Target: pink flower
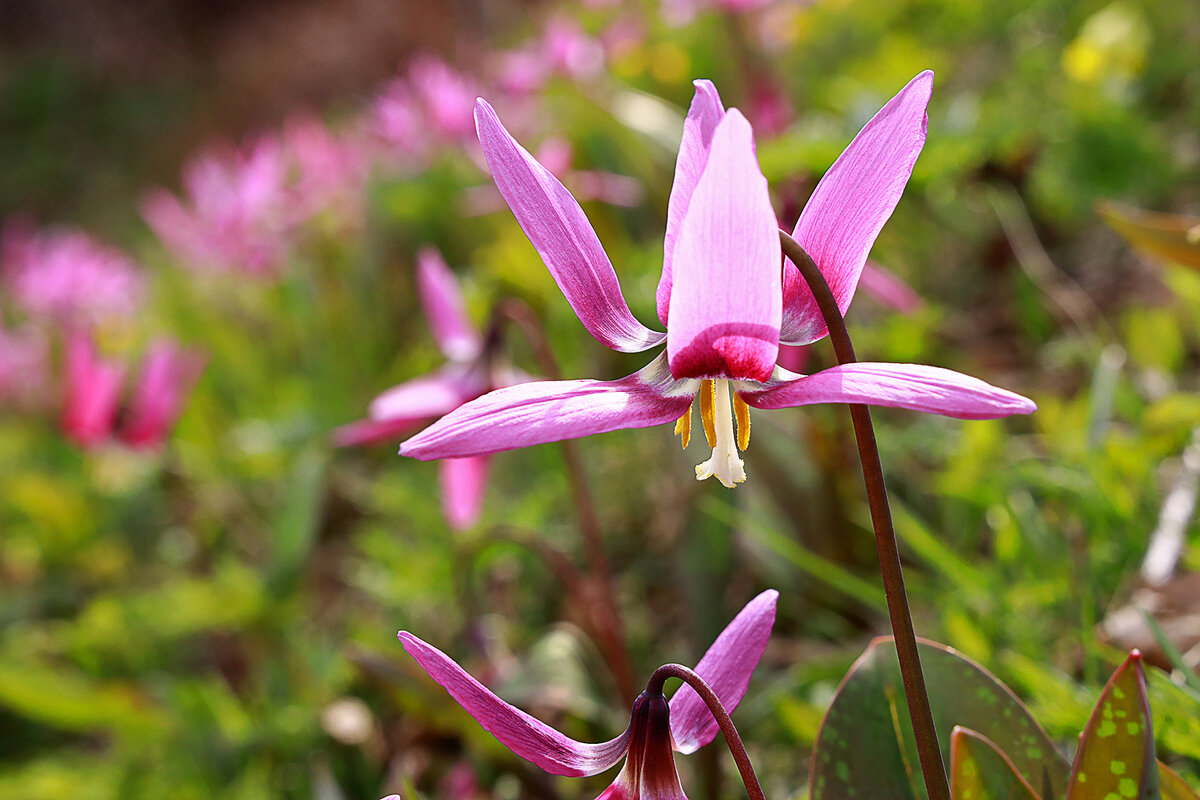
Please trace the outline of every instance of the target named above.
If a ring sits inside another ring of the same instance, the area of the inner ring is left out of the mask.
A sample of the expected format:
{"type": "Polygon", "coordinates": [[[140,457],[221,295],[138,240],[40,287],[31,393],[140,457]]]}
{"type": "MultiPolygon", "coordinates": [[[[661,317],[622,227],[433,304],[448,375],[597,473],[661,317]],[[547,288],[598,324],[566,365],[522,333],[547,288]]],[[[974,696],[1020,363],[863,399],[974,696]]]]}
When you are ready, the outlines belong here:
{"type": "Polygon", "coordinates": [[[39,406],[46,393],[48,350],[46,340],[42,332],[29,326],[19,331],[6,329],[0,324],[0,403],[24,407],[39,406]]]}
{"type": "Polygon", "coordinates": [[[400,160],[419,157],[428,145],[429,139],[421,110],[405,78],[396,78],[386,85],[371,104],[369,126],[374,135],[400,160]]]}
{"type": "MultiPolygon", "coordinates": [[[[817,305],[795,266],[782,260],[778,229],[763,176],[757,162],[750,125],[736,108],[726,112],[712,83],[699,81],[686,122],[669,203],[662,273],[656,295],[658,315],[667,333],[646,328],[628,309],[611,263],[581,208],[565,188],[506,132],[491,107],[480,99],[476,111],[480,140],[497,186],[586,330],[601,343],[620,352],[639,352],[665,343],[665,350],[640,371],[619,380],[540,381],[496,390],[455,410],[400,446],[402,454],[424,459],[472,456],[615,430],[674,422],[685,446],[690,437],[692,404],[697,398],[712,457],[695,468],[698,480],[713,476],[730,488],[746,478],[738,451],[748,447],[750,406],[767,409],[822,403],[871,403],[975,420],[1031,412],[1036,406],[1024,397],[958,373],[925,365],[862,363],[839,366],[805,377],[777,367],[780,344],[810,344],[828,333],[817,305]]],[[[875,238],[897,203],[924,143],[932,72],[915,77],[862,130],[818,185],[792,233],[823,272],[844,314],[875,238]]]]}
{"type": "Polygon", "coordinates": [[[409,81],[417,96],[423,103],[426,123],[432,126],[436,135],[458,139],[471,137],[474,132],[472,110],[478,91],[475,83],[464,74],[456,71],[439,58],[427,55],[415,58],[410,65],[408,72],[409,81]]]}
{"type": "Polygon", "coordinates": [[[111,316],[129,317],[140,307],[145,291],[144,276],[134,262],[119,251],[99,244],[81,231],[66,229],[36,230],[25,220],[14,220],[5,226],[3,234],[3,274],[17,302],[28,315],[74,324],[94,322],[111,316]]]}
{"type": "MultiPolygon", "coordinates": [[[[694,690],[684,685],[668,701],[660,691],[645,691],[635,700],[628,728],[618,737],[596,745],[576,741],[500,699],[441,651],[403,630],[398,636],[407,651],[436,682],[487,730],[514,753],[555,775],[582,776],[599,774],[625,759],[621,772],[597,800],[686,800],[676,772],[672,750],[688,755],[713,740],[718,730],[717,722],[694,690]]],[[[753,672],[764,651],[774,620],[778,593],[768,589],[749,603],[727,626],[694,669],[709,684],[728,711],[732,712],[744,697],[753,672]]]]}
{"type": "Polygon", "coordinates": [[[546,23],[543,33],[542,46],[543,56],[550,70],[574,80],[584,80],[595,76],[603,70],[605,59],[604,48],[596,38],[588,35],[575,19],[565,16],[555,16],[546,23]]]}
{"type": "Polygon", "coordinates": [[[340,223],[351,224],[363,217],[365,187],[369,168],[364,143],[334,132],[318,117],[309,113],[292,115],[285,125],[283,143],[288,162],[294,173],[290,188],[294,204],[292,211],[293,222],[299,223],[322,213],[331,213],[340,223]]]}
{"type": "Polygon", "coordinates": [[[183,182],[186,203],[163,189],[152,190],[143,200],[142,215],[167,248],[187,268],[201,272],[235,273],[258,278],[275,278],[287,258],[294,210],[287,184],[287,163],[281,141],[276,137],[264,137],[244,149],[226,145],[213,147],[194,158],[184,167],[183,182]]]}
{"type": "MultiPolygon", "coordinates": [[[[333,432],[334,443],[340,446],[358,446],[397,439],[423,424],[498,387],[512,385],[526,378],[496,364],[494,349],[486,348],[484,339],[467,316],[460,286],[440,254],[434,248],[425,248],[418,254],[417,287],[426,318],[435,340],[448,362],[437,371],[408,381],[383,392],[371,403],[367,419],[345,425],[333,432]]],[[[483,456],[443,459],[439,465],[443,512],[450,526],[460,530],[470,527],[479,517],[486,490],[489,459],[483,456]]]]}
{"type": "Polygon", "coordinates": [[[91,448],[115,436],[135,448],[160,447],[181,411],[184,399],[190,392],[203,367],[204,359],[196,353],[183,350],[172,342],[164,340],[153,345],[143,364],[140,378],[130,404],[122,411],[120,401],[126,370],[125,365],[98,357],[91,334],[79,328],[69,334],[66,342],[64,392],[62,423],[65,434],[81,447],[91,448]]]}
{"type": "Polygon", "coordinates": [[[191,392],[205,365],[206,358],[196,351],[186,350],[169,340],[161,340],[152,345],[142,364],[140,377],[127,410],[127,421],[119,433],[121,439],[130,446],[137,448],[154,448],[162,445],[182,410],[185,399],[191,392]]]}
{"type": "Polygon", "coordinates": [[[92,447],[106,440],[112,432],[118,410],[120,394],[125,372],[124,366],[118,363],[101,359],[97,354],[90,335],[82,331],[75,331],[67,336],[65,359],[64,404],[61,424],[67,437],[82,447],[92,447]]]}

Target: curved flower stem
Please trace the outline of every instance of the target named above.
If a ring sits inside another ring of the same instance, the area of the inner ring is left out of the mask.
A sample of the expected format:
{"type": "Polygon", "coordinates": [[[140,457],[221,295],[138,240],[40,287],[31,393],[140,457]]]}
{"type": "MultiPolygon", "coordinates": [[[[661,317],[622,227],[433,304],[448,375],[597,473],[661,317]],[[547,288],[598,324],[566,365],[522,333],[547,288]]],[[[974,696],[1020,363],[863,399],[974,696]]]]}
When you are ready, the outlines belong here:
{"type": "MultiPolygon", "coordinates": [[[[924,780],[930,800],[950,800],[950,793],[944,764],[926,688],[904,582],[897,540],[892,521],[882,466],[868,406],[860,404],[849,404],[863,471],[891,624],[924,780]]],[[[812,292],[825,320],[839,364],[855,363],[856,359],[848,331],[831,290],[816,264],[803,248],[784,231],[780,231],[783,253],[796,265],[812,292]]]]}
{"type": "MultiPolygon", "coordinates": [[[[614,585],[603,545],[602,533],[589,487],[583,462],[574,443],[564,440],[559,445],[574,501],[578,525],[582,537],[591,580],[582,583],[582,610],[593,618],[593,624],[602,642],[601,647],[623,699],[630,705],[637,693],[633,670],[626,646],[623,623],[614,585]],[[592,588],[599,593],[599,597],[592,596],[592,588]]],[[[496,320],[507,319],[518,326],[533,350],[540,369],[547,379],[556,380],[561,377],[555,357],[548,343],[544,328],[528,306],[518,300],[508,299],[497,308],[496,320]]]]}
{"type": "Polygon", "coordinates": [[[678,678],[695,690],[714,716],[730,750],[751,800],[766,800],[744,745],[728,712],[711,687],[693,669],[674,663],[661,666],[654,672],[648,682],[646,692],[654,694],[661,694],[665,681],[669,678],[678,678]]]}

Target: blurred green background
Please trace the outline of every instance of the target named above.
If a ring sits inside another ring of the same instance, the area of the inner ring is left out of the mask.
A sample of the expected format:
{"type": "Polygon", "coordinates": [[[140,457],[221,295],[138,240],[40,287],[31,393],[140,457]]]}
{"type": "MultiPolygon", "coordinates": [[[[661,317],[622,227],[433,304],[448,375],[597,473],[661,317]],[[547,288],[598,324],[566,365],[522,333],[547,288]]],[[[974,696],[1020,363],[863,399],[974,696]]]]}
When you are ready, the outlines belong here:
{"type": "MultiPolygon", "coordinates": [[[[684,23],[648,3],[394,3],[387,0],[221,3],[157,0],[0,3],[0,216],[77,225],[136,256],[152,283],[138,326],[173,334],[207,351],[209,364],[169,443],[150,454],[109,446],[83,452],[62,437],[55,410],[0,409],[0,798],[306,798],[447,797],[443,777],[465,764],[488,797],[594,797],[605,780],[548,779],[495,743],[403,654],[394,632],[407,628],[458,658],[503,696],[581,738],[610,739],[628,716],[574,590],[547,552],[586,564],[567,476],[555,445],[497,456],[482,521],[466,533],[450,531],[439,511],[436,466],[398,458],[393,443],[351,451],[331,447],[330,430],[360,417],[377,392],[441,363],[413,293],[414,252],[436,244],[464,282],[469,310],[480,325],[501,297],[517,297],[539,313],[564,376],[615,378],[642,364],[590,341],[508,211],[469,217],[461,198],[488,179],[464,146],[447,146],[412,170],[373,173],[364,225],[348,230],[317,225],[291,251],[280,281],[196,280],[156,241],[138,213],[141,194],[155,184],[177,189],[181,161],[214,138],[243,139],[278,128],[294,109],[315,107],[333,127],[348,127],[411,54],[435,51],[486,86],[492,78],[487,53],[535,38],[545,21],[569,13],[591,35],[624,23],[633,34],[608,49],[603,72],[582,80],[553,79],[538,93],[536,123],[519,136],[529,148],[554,135],[574,144],[576,168],[633,176],[645,193],[637,207],[585,204],[637,317],[651,322],[674,153],[693,78],[712,77],[729,106],[748,107],[764,81],[788,100],[794,116],[757,148],[783,220],[789,227],[816,181],[871,113],[922,68],[937,71],[927,143],[907,192],[872,255],[921,294],[923,309],[898,315],[863,291],[847,318],[861,359],[927,363],[963,371],[1035,398],[1033,417],[971,423],[880,409],[875,413],[919,630],[979,660],[1016,689],[1055,738],[1071,748],[1103,681],[1135,641],[1102,626],[1144,586],[1138,568],[1200,416],[1200,274],[1137,256],[1091,210],[1100,198],[1176,213],[1200,211],[1200,6],[1191,0],[1080,2],[1041,0],[837,0],[773,4],[740,14],[705,5],[684,23]]],[[[755,414],[747,483],[732,491],[691,479],[704,440],[682,453],[667,428],[613,433],[580,442],[639,681],[664,660],[692,663],[731,616],[762,587],[781,590],[776,635],[736,717],[770,798],[804,797],[808,752],[838,679],[887,620],[848,417],[841,407],[755,414]]],[[[1200,772],[1200,699],[1158,670],[1150,679],[1161,756],[1195,782],[1200,772]]],[[[1200,616],[1200,549],[1192,526],[1173,580],[1156,591],[1163,631],[1187,630],[1200,616]]],[[[716,745],[679,764],[693,798],[741,797],[728,757],[716,745]]],[[[531,346],[515,333],[507,339],[514,364],[538,372],[531,346]]],[[[810,369],[833,363],[827,343],[817,344],[810,369]]]]}

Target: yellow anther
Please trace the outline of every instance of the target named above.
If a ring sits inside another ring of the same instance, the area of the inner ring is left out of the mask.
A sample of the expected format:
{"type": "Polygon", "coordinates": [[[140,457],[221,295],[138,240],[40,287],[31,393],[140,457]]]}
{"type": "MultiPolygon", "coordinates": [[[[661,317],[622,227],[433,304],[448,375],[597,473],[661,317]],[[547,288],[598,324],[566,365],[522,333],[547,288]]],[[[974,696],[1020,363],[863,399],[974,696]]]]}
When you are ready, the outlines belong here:
{"type": "Polygon", "coordinates": [[[706,379],[702,383],[699,393],[700,407],[700,413],[706,438],[710,448],[715,447],[717,439],[714,412],[716,393],[716,388],[714,380],[706,379]]]}
{"type": "Polygon", "coordinates": [[[690,403],[685,413],[677,420],[674,431],[675,434],[681,436],[681,444],[683,449],[687,448],[690,441],[690,437],[692,424],[692,407],[690,403]]]}
{"type": "Polygon", "coordinates": [[[737,443],[739,450],[744,451],[748,448],[750,437],[751,428],[750,421],[750,410],[748,405],[736,391],[733,394],[733,404],[737,427],[737,443]]]}

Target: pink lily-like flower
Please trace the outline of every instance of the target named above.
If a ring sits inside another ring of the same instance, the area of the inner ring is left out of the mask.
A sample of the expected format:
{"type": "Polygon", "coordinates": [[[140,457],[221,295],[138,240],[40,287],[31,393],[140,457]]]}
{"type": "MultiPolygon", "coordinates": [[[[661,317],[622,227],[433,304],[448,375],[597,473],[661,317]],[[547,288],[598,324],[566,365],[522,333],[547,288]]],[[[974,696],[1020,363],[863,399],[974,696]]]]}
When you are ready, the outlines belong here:
{"type": "Polygon", "coordinates": [[[84,448],[95,446],[108,439],[116,419],[126,368],[121,364],[99,358],[89,332],[73,331],[67,337],[65,354],[64,401],[62,415],[62,428],[68,438],[84,448]]]}
{"type": "Polygon", "coordinates": [[[199,272],[226,272],[261,278],[277,278],[291,244],[293,203],[287,184],[287,160],[280,138],[270,136],[242,149],[225,144],[204,152],[187,163],[182,174],[186,204],[165,189],[151,189],[142,202],[142,216],[161,241],[184,266],[199,272]]]}
{"type": "Polygon", "coordinates": [[[153,448],[162,445],[182,410],[184,404],[205,366],[206,358],[199,352],[182,348],[175,342],[164,339],[153,344],[143,362],[139,379],[129,404],[127,421],[120,431],[120,438],[133,448],[153,448]]]}
{"type": "Polygon", "coordinates": [[[145,293],[145,278],[138,266],[122,252],[98,243],[82,231],[70,229],[36,230],[27,220],[18,218],[5,225],[0,246],[2,250],[3,276],[17,302],[28,315],[67,324],[91,323],[110,317],[131,317],[139,309],[145,293]]]}
{"type": "MultiPolygon", "coordinates": [[[[439,252],[430,246],[419,251],[417,262],[417,289],[426,319],[436,342],[448,362],[436,371],[395,386],[376,397],[369,407],[368,418],[342,426],[333,432],[333,441],[339,446],[361,446],[399,438],[423,424],[499,387],[509,386],[528,378],[497,362],[482,336],[467,316],[460,286],[439,252]]],[[[489,460],[486,456],[447,458],[438,463],[444,516],[451,527],[461,530],[470,527],[479,517],[486,491],[489,460]]]]}
{"type": "MultiPolygon", "coordinates": [[[[714,717],[693,689],[684,685],[668,700],[659,692],[646,691],[634,701],[629,727],[618,737],[596,745],[576,741],[500,699],[440,650],[403,630],[398,635],[405,648],[424,670],[487,730],[514,753],[555,775],[588,776],[603,772],[625,758],[623,770],[597,800],[687,800],[677,777],[672,750],[688,755],[713,740],[719,728],[714,717]]],[[[732,712],[744,697],[752,674],[763,653],[774,622],[778,592],[768,589],[750,602],[719,635],[694,670],[710,685],[727,711],[732,712]]]]}
{"type": "Polygon", "coordinates": [[[151,347],[142,365],[139,380],[127,407],[122,407],[121,398],[126,369],[124,364],[99,358],[90,331],[74,330],[68,334],[65,349],[65,369],[62,425],[67,437],[85,449],[107,442],[113,435],[133,448],[146,449],[160,446],[181,412],[185,401],[206,362],[201,354],[180,347],[170,340],[160,340],[151,347]]]}
{"type": "MultiPolygon", "coordinates": [[[[620,352],[641,352],[666,341],[665,351],[637,373],[614,381],[581,380],[531,383],[492,392],[455,410],[401,446],[401,454],[426,459],[477,455],[626,428],[645,427],[674,421],[685,447],[690,437],[692,401],[697,398],[712,457],[695,468],[698,480],[713,476],[730,488],[746,478],[738,450],[749,446],[749,407],[768,409],[823,403],[870,403],[976,420],[1034,411],[1029,399],[953,371],[922,365],[874,363],[847,364],[805,376],[777,367],[780,344],[807,344],[828,333],[815,301],[795,266],[784,260],[766,183],[757,162],[750,125],[738,110],[725,111],[713,84],[697,80],[695,97],[687,116],[668,208],[663,269],[656,295],[658,315],[668,332],[652,331],[634,318],[622,295],[614,270],[584,213],[565,188],[508,134],[487,102],[477,100],[476,119],[480,140],[497,186],[586,329],[601,343],[620,352]]],[[[818,184],[792,234],[818,264],[844,314],[874,240],[899,200],[925,139],[932,72],[915,77],[865,126],[818,184]]]]}

